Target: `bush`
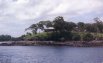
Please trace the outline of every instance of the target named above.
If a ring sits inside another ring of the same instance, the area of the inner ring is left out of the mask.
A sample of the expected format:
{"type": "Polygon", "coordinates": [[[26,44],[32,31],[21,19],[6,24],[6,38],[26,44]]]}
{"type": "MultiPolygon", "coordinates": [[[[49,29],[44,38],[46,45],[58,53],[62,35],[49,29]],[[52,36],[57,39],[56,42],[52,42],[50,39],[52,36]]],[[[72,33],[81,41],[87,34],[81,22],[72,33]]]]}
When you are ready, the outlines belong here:
{"type": "Polygon", "coordinates": [[[59,32],[53,32],[48,35],[48,40],[57,41],[61,41],[72,40],[72,34],[69,32],[61,32],[63,33],[59,32]]]}
{"type": "Polygon", "coordinates": [[[59,41],[61,37],[60,33],[56,32],[51,32],[53,33],[49,34],[48,40],[57,41],[59,41]]]}
{"type": "Polygon", "coordinates": [[[92,41],[94,38],[92,34],[88,33],[87,33],[83,35],[83,40],[86,41],[92,41]]]}
{"type": "Polygon", "coordinates": [[[74,35],[73,33],[72,40],[76,41],[80,41],[81,39],[80,35],[75,33],[74,35]]]}
{"type": "Polygon", "coordinates": [[[48,39],[48,34],[46,33],[40,33],[32,35],[32,39],[34,40],[45,41],[48,39]]]}

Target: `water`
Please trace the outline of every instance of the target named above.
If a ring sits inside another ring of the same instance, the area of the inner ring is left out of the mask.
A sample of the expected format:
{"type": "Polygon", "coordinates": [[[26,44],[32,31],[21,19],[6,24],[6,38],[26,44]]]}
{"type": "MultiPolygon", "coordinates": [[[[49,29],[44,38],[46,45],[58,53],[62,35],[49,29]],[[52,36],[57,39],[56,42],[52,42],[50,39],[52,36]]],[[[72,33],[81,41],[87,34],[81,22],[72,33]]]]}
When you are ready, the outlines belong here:
{"type": "Polygon", "coordinates": [[[58,46],[59,47],[49,46],[0,46],[0,63],[103,63],[103,47],[87,47],[89,48],[82,47],[66,47],[68,46],[63,47],[62,45],[62,47],[58,46]]]}

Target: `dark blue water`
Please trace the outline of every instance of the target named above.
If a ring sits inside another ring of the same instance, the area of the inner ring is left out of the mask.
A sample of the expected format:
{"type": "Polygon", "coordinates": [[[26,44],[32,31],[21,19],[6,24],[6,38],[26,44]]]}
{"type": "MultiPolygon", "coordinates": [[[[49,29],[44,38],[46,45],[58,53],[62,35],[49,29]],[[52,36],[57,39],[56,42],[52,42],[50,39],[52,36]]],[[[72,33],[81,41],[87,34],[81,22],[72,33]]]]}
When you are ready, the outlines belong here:
{"type": "Polygon", "coordinates": [[[103,47],[87,47],[89,48],[81,47],[65,47],[67,46],[63,47],[61,47],[57,46],[59,47],[49,46],[0,46],[0,63],[103,63],[103,47]]]}

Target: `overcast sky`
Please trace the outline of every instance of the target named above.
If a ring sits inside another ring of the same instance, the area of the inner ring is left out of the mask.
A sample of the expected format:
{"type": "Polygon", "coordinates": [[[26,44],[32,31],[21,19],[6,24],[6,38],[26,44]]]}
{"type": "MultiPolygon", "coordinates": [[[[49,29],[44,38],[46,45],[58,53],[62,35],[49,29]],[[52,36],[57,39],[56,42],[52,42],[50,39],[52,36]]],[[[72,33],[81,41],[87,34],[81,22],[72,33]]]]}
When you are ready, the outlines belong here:
{"type": "Polygon", "coordinates": [[[41,20],[53,20],[54,17],[58,16],[62,16],[66,19],[64,20],[76,22],[80,21],[85,22],[93,22],[92,18],[93,19],[95,17],[101,17],[102,19],[103,15],[103,0],[0,0],[0,34],[8,34],[14,36],[19,36],[25,33],[25,28],[29,27],[32,24],[37,22],[41,20]]]}

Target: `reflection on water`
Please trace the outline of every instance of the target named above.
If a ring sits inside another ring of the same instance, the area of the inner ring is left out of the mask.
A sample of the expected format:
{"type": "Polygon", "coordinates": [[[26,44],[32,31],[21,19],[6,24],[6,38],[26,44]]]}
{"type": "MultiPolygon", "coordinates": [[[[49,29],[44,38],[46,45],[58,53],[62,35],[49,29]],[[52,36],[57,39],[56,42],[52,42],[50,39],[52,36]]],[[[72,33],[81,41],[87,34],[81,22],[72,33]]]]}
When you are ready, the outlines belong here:
{"type": "Polygon", "coordinates": [[[87,48],[81,48],[77,47],[79,48],[73,47],[61,47],[57,46],[59,47],[47,46],[0,46],[0,63],[102,63],[103,61],[103,50],[102,46],[100,49],[100,47],[96,48],[98,47],[92,48],[93,47],[87,48]]]}

